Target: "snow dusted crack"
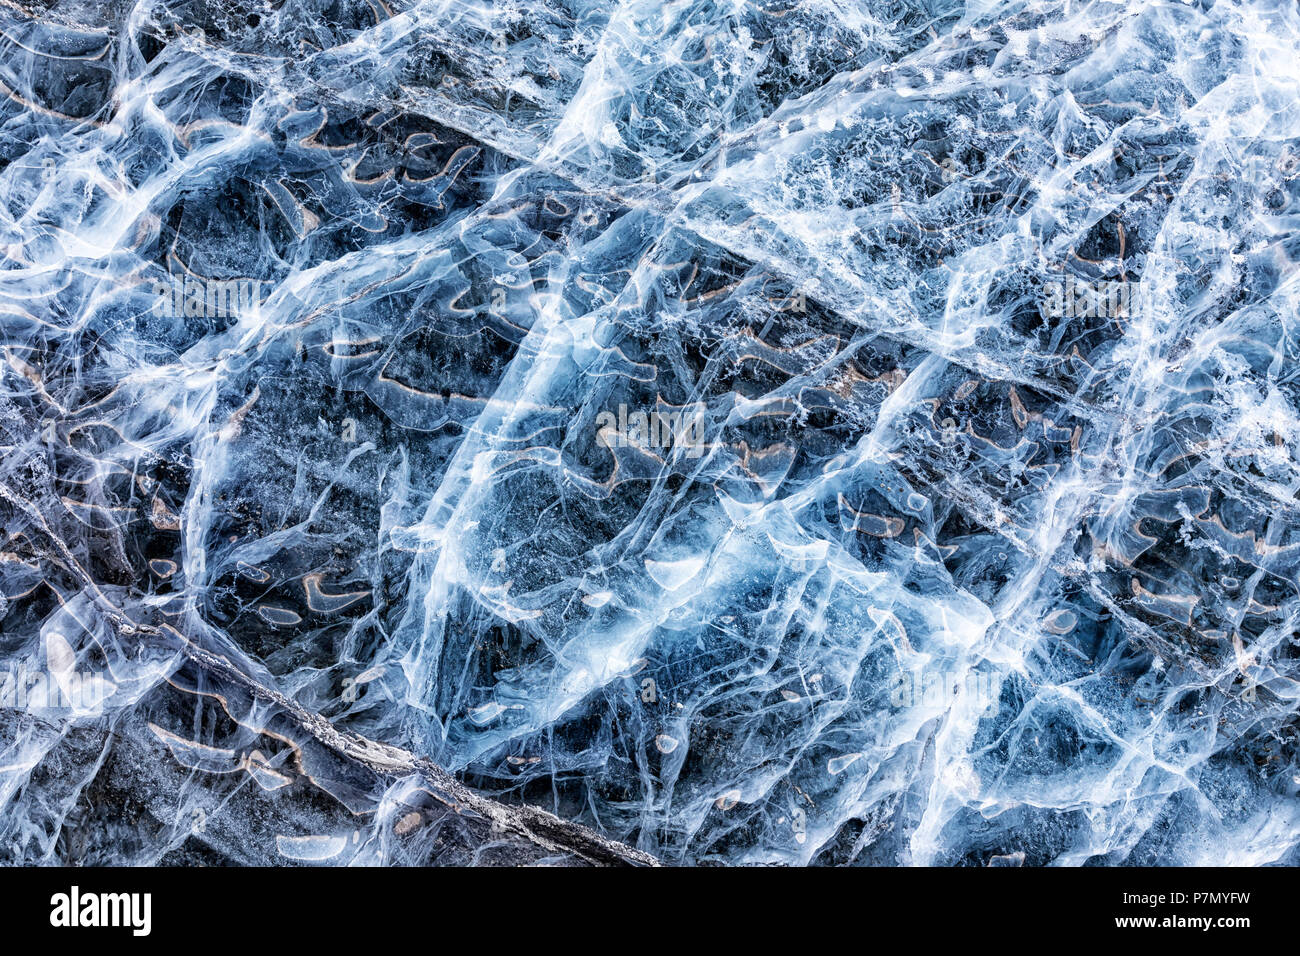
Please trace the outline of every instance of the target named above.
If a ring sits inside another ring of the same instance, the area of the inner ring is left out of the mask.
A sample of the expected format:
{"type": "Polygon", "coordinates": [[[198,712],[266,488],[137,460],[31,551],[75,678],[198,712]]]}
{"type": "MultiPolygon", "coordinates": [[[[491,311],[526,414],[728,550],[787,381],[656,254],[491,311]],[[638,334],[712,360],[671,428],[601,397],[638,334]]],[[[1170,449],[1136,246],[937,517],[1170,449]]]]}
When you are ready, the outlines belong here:
{"type": "Polygon", "coordinates": [[[121,633],[140,639],[154,637],[164,644],[177,647],[185,657],[221,680],[246,689],[254,697],[289,715],[303,730],[332,750],[386,777],[420,776],[454,812],[487,819],[495,831],[512,834],[548,851],[595,865],[658,866],[655,857],[604,837],[584,826],[567,821],[533,806],[510,806],[477,794],[427,758],[338,729],[319,714],[310,712],[292,699],[250,677],[226,658],[196,645],[170,625],[159,627],[130,620],[101,593],[92,580],[83,572],[69,548],[46,524],[37,509],[0,483],[0,497],[30,515],[58,551],[63,565],[77,573],[100,609],[121,633]]]}

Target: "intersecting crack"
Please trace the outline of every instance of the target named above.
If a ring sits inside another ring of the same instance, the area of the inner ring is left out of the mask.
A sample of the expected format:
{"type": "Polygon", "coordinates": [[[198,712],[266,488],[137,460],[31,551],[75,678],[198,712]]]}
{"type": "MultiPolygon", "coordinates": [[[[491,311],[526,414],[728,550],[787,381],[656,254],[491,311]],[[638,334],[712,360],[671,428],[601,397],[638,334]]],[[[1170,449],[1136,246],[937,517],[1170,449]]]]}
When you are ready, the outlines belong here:
{"type": "Polygon", "coordinates": [[[336,752],[387,778],[419,774],[441,793],[456,812],[476,815],[490,821],[493,826],[551,851],[568,853],[594,865],[659,866],[654,856],[605,837],[589,828],[530,805],[508,805],[478,794],[428,758],[339,729],[322,715],[310,711],[284,694],[253,679],[221,655],[203,649],[169,625],[156,626],[131,620],[103,594],[59,535],[50,528],[40,511],[6,484],[0,482],[0,496],[29,515],[61,556],[60,564],[80,579],[93,599],[118,630],[129,635],[158,637],[182,652],[186,658],[217,677],[240,686],[259,699],[280,709],[315,739],[336,752]]]}

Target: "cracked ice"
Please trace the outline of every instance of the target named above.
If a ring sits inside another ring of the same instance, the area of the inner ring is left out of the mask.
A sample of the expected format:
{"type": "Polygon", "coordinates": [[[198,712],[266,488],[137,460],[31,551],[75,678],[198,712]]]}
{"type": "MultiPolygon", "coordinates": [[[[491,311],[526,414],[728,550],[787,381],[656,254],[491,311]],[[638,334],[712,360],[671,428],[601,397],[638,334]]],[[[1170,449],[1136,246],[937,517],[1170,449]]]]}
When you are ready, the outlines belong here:
{"type": "Polygon", "coordinates": [[[0,9],[0,678],[0,860],[23,863],[600,863],[946,865],[1299,864],[1300,518],[1297,238],[1300,210],[1300,15],[1291,3],[944,0],[685,2],[263,0],[18,3],[0,9]]]}

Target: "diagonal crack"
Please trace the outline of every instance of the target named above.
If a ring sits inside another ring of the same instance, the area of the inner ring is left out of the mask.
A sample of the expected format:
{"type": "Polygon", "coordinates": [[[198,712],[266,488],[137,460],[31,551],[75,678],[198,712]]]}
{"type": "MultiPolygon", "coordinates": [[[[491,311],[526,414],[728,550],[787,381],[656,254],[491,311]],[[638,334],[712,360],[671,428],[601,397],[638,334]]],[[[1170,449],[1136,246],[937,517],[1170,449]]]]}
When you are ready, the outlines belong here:
{"type": "Polygon", "coordinates": [[[31,518],[55,548],[69,572],[81,580],[91,598],[118,630],[125,634],[151,636],[176,646],[191,662],[222,679],[237,684],[258,699],[279,708],[321,744],[380,775],[395,778],[417,773],[442,792],[457,813],[485,818],[496,828],[516,835],[549,851],[568,853],[596,866],[659,866],[659,861],[649,854],[606,837],[592,829],[530,805],[509,805],[477,793],[429,758],[335,727],[330,721],[277,690],[252,678],[227,658],[202,648],[170,625],[157,626],[133,620],[104,594],[56,531],[51,528],[38,508],[1,481],[0,496],[31,518]]]}

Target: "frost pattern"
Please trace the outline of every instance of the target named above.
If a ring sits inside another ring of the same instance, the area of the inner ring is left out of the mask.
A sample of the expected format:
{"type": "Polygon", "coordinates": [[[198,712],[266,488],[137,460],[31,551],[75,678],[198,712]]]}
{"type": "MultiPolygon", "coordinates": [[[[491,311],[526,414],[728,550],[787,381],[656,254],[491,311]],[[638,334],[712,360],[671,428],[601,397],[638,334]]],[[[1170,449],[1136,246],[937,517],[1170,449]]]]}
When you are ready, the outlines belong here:
{"type": "Polygon", "coordinates": [[[1297,740],[1300,491],[1296,233],[1300,212],[1300,14],[1288,3],[881,0],[414,2],[224,0],[21,3],[0,8],[0,659],[0,860],[87,863],[822,863],[959,865],[1300,863],[1297,740]],[[698,408],[701,447],[637,422],[683,421],[698,408]]]}

